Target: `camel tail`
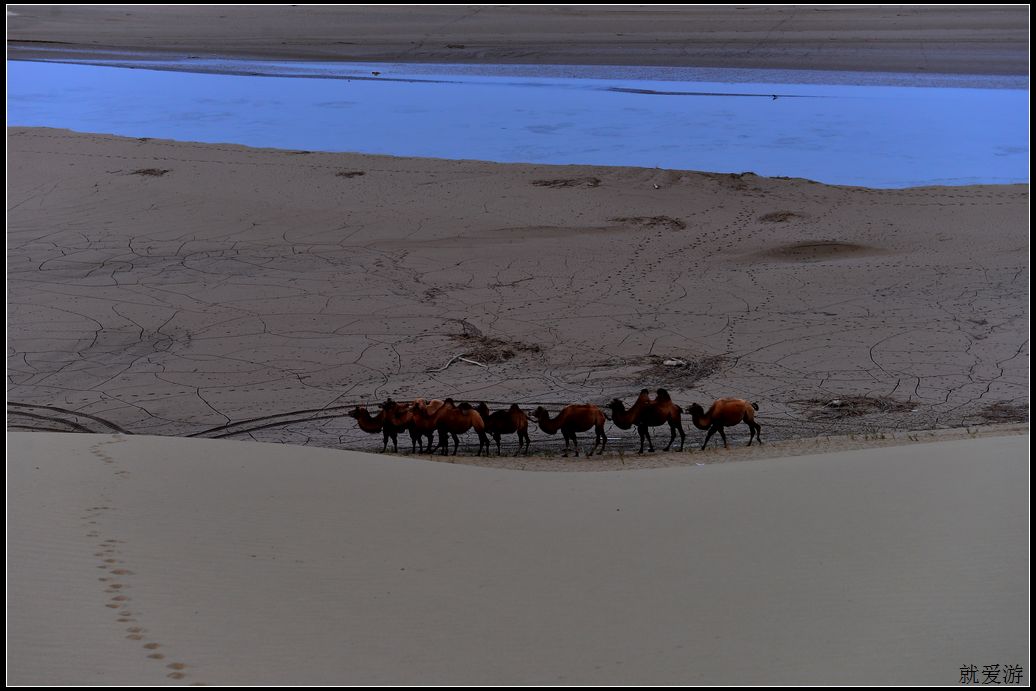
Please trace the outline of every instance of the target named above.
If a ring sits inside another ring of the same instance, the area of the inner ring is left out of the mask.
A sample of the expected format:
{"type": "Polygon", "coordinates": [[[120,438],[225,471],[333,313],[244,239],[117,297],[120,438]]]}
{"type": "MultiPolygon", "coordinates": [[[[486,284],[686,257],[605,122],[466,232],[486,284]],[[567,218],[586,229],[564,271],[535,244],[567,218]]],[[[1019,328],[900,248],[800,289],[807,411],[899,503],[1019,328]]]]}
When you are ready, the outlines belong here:
{"type": "Polygon", "coordinates": [[[656,393],[656,401],[661,402],[671,402],[671,397],[667,390],[662,388],[659,388],[656,393]]]}
{"type": "Polygon", "coordinates": [[[751,405],[757,412],[759,409],[758,403],[754,402],[751,403],[751,405]]]}

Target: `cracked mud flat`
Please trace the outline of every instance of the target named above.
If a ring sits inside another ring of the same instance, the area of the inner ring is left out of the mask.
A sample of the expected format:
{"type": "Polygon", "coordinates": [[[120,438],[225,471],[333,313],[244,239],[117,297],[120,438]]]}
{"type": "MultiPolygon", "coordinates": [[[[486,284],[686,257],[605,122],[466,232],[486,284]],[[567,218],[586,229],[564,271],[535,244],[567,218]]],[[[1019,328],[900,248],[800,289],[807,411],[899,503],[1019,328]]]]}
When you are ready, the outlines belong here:
{"type": "MultiPolygon", "coordinates": [[[[526,405],[632,398],[641,387],[667,387],[680,405],[733,395],[758,401],[764,440],[953,427],[1025,419],[1028,405],[1028,185],[881,190],[830,187],[806,181],[648,169],[512,165],[265,150],[82,134],[39,128],[11,128],[9,134],[8,293],[8,428],[219,437],[370,450],[381,445],[343,414],[353,404],[430,395],[526,405]],[[830,401],[854,397],[893,401],[856,416],[811,416],[793,401],[830,401]],[[436,373],[450,358],[482,345],[504,354],[484,368],[460,361],[436,373]],[[693,371],[658,364],[668,358],[684,361],[693,371]]],[[[609,427],[611,449],[636,447],[634,436],[609,427]]],[[[562,441],[534,431],[533,450],[559,450],[562,441]]],[[[735,427],[731,442],[748,436],[735,427]]],[[[691,429],[688,444],[703,437],[691,429]]]]}

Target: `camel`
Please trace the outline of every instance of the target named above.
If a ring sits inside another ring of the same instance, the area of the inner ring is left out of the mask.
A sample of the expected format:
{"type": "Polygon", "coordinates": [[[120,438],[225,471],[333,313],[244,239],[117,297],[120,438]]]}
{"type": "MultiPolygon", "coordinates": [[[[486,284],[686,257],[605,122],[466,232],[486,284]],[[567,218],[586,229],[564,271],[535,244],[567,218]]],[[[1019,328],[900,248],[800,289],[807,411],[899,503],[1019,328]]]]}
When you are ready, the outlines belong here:
{"type": "Polygon", "coordinates": [[[394,446],[394,451],[397,451],[397,432],[390,426],[385,426],[384,421],[385,415],[384,411],[379,411],[377,415],[371,416],[364,406],[358,406],[346,414],[356,419],[360,429],[368,433],[375,434],[381,432],[383,435],[383,447],[382,452],[384,453],[387,447],[388,440],[391,438],[394,446]]]}
{"type": "Polygon", "coordinates": [[[501,410],[491,413],[486,403],[482,402],[475,408],[485,422],[485,429],[488,434],[492,435],[496,443],[498,456],[501,452],[500,446],[501,434],[517,433],[518,441],[518,448],[514,455],[518,456],[521,452],[524,438],[525,450],[527,455],[530,441],[528,433],[528,417],[517,404],[512,404],[508,410],[501,410]]]}
{"type": "Polygon", "coordinates": [[[452,455],[456,455],[459,444],[458,434],[466,432],[474,427],[480,443],[477,455],[481,455],[483,447],[489,453],[489,442],[485,432],[485,425],[480,415],[467,403],[461,403],[458,407],[451,398],[447,398],[437,410],[430,412],[428,406],[421,401],[416,401],[411,407],[414,421],[424,428],[429,425],[439,433],[439,443],[435,449],[442,448],[442,455],[447,455],[449,446],[447,434],[452,435],[454,442],[454,449],[452,455]]]}
{"type": "Polygon", "coordinates": [[[743,421],[750,427],[751,433],[748,445],[751,446],[753,436],[762,444],[760,433],[761,427],[754,420],[755,413],[758,409],[758,403],[750,403],[742,399],[725,398],[716,400],[706,413],[696,402],[685,410],[692,416],[692,423],[699,429],[708,431],[701,449],[705,449],[711,437],[717,430],[723,440],[724,448],[729,448],[723,428],[736,425],[743,421]]]}
{"type": "Polygon", "coordinates": [[[621,429],[626,430],[635,425],[638,430],[641,445],[638,453],[643,453],[645,440],[646,440],[650,451],[654,451],[649,432],[650,427],[669,424],[671,432],[671,438],[664,450],[669,451],[678,432],[682,441],[678,450],[682,451],[685,439],[685,434],[681,422],[681,408],[674,403],[666,390],[659,388],[655,400],[651,400],[648,389],[642,389],[636,401],[627,412],[620,399],[614,399],[608,406],[612,413],[612,422],[621,429]]]}
{"type": "Polygon", "coordinates": [[[595,443],[587,457],[592,456],[600,442],[600,448],[599,455],[603,453],[607,439],[604,432],[605,415],[595,404],[565,406],[556,418],[551,419],[548,412],[542,407],[538,407],[533,414],[543,432],[553,435],[560,429],[565,440],[565,449],[563,456],[568,456],[569,440],[575,445],[575,456],[579,455],[578,441],[576,433],[595,429],[595,443]]]}
{"type": "MultiPolygon", "coordinates": [[[[412,441],[412,453],[424,453],[426,448],[423,439],[426,435],[428,439],[427,445],[430,452],[434,432],[434,428],[427,431],[419,430],[414,423],[413,414],[408,405],[398,403],[389,398],[381,407],[385,415],[384,422],[385,426],[397,433],[407,429],[412,441]]],[[[436,409],[443,403],[439,401],[434,401],[428,404],[430,411],[436,409]]]]}
{"type": "Polygon", "coordinates": [[[438,399],[428,401],[418,398],[407,408],[411,418],[408,422],[408,429],[419,438],[428,437],[427,445],[422,445],[422,453],[432,453],[432,443],[435,430],[435,415],[445,402],[438,399]]]}

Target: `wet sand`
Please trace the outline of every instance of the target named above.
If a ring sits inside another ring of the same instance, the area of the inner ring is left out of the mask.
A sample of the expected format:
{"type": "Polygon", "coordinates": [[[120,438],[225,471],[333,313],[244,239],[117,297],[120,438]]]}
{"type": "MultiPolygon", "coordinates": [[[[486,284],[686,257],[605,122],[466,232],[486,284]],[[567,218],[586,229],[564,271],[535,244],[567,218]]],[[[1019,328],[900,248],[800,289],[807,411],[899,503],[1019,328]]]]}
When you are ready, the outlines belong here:
{"type": "MultiPolygon", "coordinates": [[[[632,399],[642,387],[666,387],[681,406],[732,395],[758,402],[764,440],[1025,422],[1028,418],[1028,185],[877,190],[827,186],[801,180],[652,169],[522,165],[266,150],[15,128],[9,131],[8,302],[8,426],[245,439],[380,450],[382,440],[360,432],[344,412],[353,404],[436,396],[526,407],[632,399]],[[460,354],[485,366],[451,359],[460,354]]],[[[636,434],[609,428],[612,450],[631,450],[636,434]]],[[[558,453],[563,442],[535,431],[533,451],[558,453]]],[[[738,444],[748,439],[743,426],[730,437],[738,444]]],[[[703,435],[690,429],[689,447],[703,435]]]]}
{"type": "Polygon", "coordinates": [[[122,436],[14,433],[8,437],[8,682],[16,684],[327,684],[865,683],[957,684],[962,664],[1028,666],[1027,436],[979,439],[690,468],[598,473],[521,473],[279,445],[122,436]]]}
{"type": "Polygon", "coordinates": [[[114,50],[146,57],[157,54],[387,62],[539,64],[645,65],[1020,75],[1028,74],[1028,7],[960,7],[684,7],[680,8],[526,7],[90,7],[8,6],[8,49],[10,58],[53,58],[90,60],[114,50]]]}

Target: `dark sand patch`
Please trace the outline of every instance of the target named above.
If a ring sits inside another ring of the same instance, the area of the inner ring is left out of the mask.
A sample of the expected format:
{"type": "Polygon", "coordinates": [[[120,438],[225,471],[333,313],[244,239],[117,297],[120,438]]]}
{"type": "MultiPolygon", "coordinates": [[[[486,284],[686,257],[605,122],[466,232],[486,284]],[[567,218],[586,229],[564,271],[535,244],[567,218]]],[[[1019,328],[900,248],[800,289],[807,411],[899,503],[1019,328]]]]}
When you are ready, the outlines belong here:
{"type": "Polygon", "coordinates": [[[777,246],[755,254],[754,257],[765,260],[789,262],[817,262],[859,258],[882,254],[886,251],[879,248],[848,242],[822,240],[791,243],[777,246]]]}
{"type": "Polygon", "coordinates": [[[659,215],[648,217],[621,217],[609,218],[610,221],[647,228],[665,228],[671,230],[684,230],[687,226],[685,221],[665,215],[659,215]]]}
{"type": "Polygon", "coordinates": [[[791,211],[779,211],[765,214],[758,219],[763,222],[778,223],[785,222],[797,218],[802,218],[804,215],[791,211]]]}
{"type": "Polygon", "coordinates": [[[147,168],[143,169],[133,170],[131,174],[135,175],[159,177],[163,176],[171,171],[167,169],[147,168]]]}
{"type": "Polygon", "coordinates": [[[601,181],[598,177],[589,177],[566,178],[552,179],[546,179],[534,180],[531,184],[535,186],[554,188],[589,187],[591,188],[600,186],[601,181]]]}

